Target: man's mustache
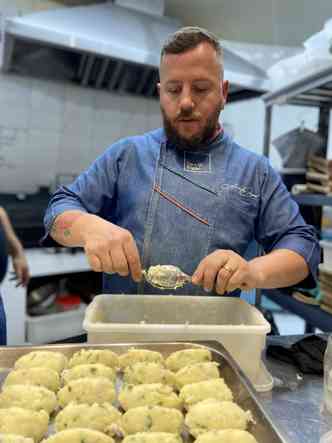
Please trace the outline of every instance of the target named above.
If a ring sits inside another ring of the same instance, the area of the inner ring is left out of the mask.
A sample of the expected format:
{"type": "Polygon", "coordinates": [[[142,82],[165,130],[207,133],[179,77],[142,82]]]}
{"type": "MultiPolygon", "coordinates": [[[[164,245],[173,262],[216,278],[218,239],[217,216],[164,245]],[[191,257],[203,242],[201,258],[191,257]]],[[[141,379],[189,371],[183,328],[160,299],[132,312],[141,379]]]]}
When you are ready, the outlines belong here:
{"type": "Polygon", "coordinates": [[[199,114],[195,113],[187,112],[183,111],[179,113],[176,118],[176,121],[183,120],[198,120],[202,117],[199,114]]]}

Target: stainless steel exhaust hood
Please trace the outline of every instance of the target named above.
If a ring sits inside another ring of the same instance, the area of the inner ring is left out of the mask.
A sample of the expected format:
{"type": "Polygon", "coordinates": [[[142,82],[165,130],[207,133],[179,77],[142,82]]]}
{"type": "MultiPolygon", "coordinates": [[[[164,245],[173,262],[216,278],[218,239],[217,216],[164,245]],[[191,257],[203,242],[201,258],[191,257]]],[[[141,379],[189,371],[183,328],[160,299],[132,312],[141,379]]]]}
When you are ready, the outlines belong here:
{"type": "MultiPolygon", "coordinates": [[[[168,35],[181,27],[181,22],[168,17],[150,14],[108,2],[89,6],[68,7],[29,14],[21,17],[9,18],[5,20],[3,37],[2,70],[27,75],[68,80],[87,86],[140,95],[147,97],[157,97],[156,83],[158,79],[158,69],[161,46],[168,35]]],[[[244,58],[239,51],[234,51],[225,41],[225,76],[232,84],[230,101],[234,96],[238,99],[253,95],[259,95],[268,89],[268,79],[265,70],[250,61],[250,57],[244,58]]]]}

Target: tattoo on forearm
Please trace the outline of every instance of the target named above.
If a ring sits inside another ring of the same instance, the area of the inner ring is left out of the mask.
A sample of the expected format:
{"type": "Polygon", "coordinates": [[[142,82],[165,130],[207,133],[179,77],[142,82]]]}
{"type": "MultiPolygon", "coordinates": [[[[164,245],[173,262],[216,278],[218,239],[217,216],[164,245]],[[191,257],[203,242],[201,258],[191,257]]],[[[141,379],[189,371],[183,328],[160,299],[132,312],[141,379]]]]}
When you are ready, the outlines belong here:
{"type": "Polygon", "coordinates": [[[82,215],[74,214],[70,216],[68,215],[64,221],[61,217],[54,222],[51,231],[52,235],[57,236],[62,236],[67,238],[71,236],[72,232],[71,233],[71,229],[73,222],[82,215]]]}

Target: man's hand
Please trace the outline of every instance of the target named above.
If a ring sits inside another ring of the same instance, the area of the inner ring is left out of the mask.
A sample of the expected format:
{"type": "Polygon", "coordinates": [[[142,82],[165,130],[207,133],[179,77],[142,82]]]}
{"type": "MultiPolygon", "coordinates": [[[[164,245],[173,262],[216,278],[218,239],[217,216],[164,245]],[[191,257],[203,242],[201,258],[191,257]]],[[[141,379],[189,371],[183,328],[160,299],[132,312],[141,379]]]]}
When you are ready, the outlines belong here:
{"type": "Polygon", "coordinates": [[[22,252],[12,257],[12,262],[14,270],[14,276],[13,280],[17,280],[17,285],[15,286],[22,286],[27,287],[28,284],[30,279],[28,264],[25,256],[23,252],[22,252]]]}
{"type": "Polygon", "coordinates": [[[90,264],[93,270],[98,272],[117,273],[123,276],[128,276],[130,273],[134,281],[140,281],[142,273],[140,259],[138,249],[135,241],[132,235],[129,231],[104,220],[100,219],[94,224],[95,230],[92,225],[83,236],[84,242],[83,246],[90,264]]]}
{"type": "Polygon", "coordinates": [[[230,292],[236,289],[249,290],[259,287],[262,277],[257,269],[239,255],[231,250],[217,250],[206,257],[201,261],[194,273],[192,279],[193,284],[199,285],[203,286],[204,290],[208,292],[212,291],[214,289],[218,294],[222,295],[226,292],[230,292]]]}
{"type": "Polygon", "coordinates": [[[126,277],[130,273],[134,281],[139,282],[142,276],[141,264],[138,249],[135,240],[130,232],[96,215],[74,210],[62,213],[54,221],[50,234],[60,244],[71,247],[80,246],[84,248],[86,254],[91,267],[95,272],[116,273],[126,277]]]}

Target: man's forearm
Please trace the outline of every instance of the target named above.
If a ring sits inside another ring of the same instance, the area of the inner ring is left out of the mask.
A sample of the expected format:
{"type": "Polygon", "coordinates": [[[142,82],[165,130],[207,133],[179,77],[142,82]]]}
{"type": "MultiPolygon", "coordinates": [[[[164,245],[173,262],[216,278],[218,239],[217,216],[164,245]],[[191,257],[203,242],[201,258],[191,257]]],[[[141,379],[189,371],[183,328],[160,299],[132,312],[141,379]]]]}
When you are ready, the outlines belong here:
{"type": "Polygon", "coordinates": [[[82,225],[89,223],[91,217],[96,217],[92,215],[81,211],[74,210],[70,210],[63,213],[58,216],[53,223],[50,233],[51,237],[58,243],[64,246],[70,247],[74,247],[83,246],[84,242],[83,234],[82,229],[82,225]]]}
{"type": "Polygon", "coordinates": [[[252,270],[260,276],[259,281],[258,288],[267,289],[286,287],[296,284],[304,280],[309,274],[309,269],[307,264],[303,257],[295,252],[287,249],[278,249],[266,255],[252,259],[249,263],[252,270]]]}

